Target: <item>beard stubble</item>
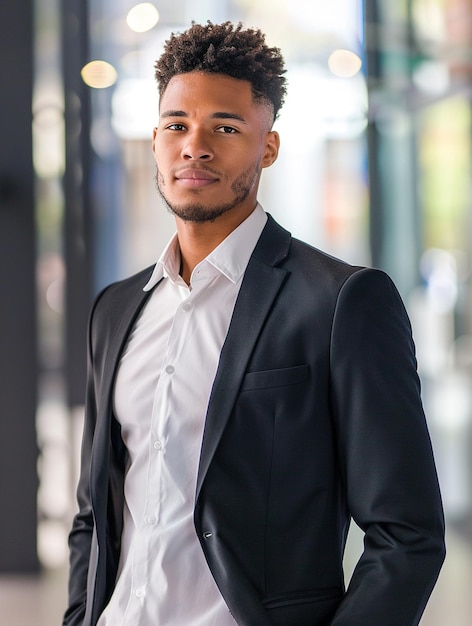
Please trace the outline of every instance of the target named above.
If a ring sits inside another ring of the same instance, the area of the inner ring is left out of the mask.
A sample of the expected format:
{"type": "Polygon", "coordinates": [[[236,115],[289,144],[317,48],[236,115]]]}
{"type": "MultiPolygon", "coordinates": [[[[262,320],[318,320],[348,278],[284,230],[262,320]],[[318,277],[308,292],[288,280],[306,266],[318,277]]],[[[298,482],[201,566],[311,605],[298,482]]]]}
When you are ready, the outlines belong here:
{"type": "Polygon", "coordinates": [[[251,166],[242,172],[231,184],[231,190],[234,194],[232,198],[226,202],[210,206],[197,202],[179,205],[169,201],[165,194],[165,182],[158,168],[157,168],[155,177],[157,190],[165,206],[170,213],[178,217],[184,221],[197,223],[212,222],[222,215],[231,210],[246,200],[257,180],[260,173],[260,159],[256,164],[251,166]]]}

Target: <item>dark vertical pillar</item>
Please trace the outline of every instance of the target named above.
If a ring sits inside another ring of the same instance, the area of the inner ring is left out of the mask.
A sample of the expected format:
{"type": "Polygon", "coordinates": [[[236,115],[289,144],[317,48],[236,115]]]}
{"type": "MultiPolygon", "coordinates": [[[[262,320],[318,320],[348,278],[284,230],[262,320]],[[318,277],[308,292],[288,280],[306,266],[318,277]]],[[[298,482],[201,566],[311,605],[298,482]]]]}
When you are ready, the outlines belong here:
{"type": "MultiPolygon", "coordinates": [[[[403,294],[407,295],[418,282],[418,262],[421,251],[421,235],[420,212],[417,194],[417,160],[416,123],[414,105],[414,89],[411,75],[414,52],[414,42],[411,27],[411,11],[407,10],[402,22],[392,26],[388,15],[393,5],[386,0],[365,0],[366,63],[369,98],[369,118],[367,132],[369,164],[370,198],[370,240],[373,265],[384,269],[391,274],[403,294]],[[386,37],[390,28],[403,29],[404,38],[394,47],[386,37]]],[[[407,2],[408,9],[412,2],[407,2]]]]}
{"type": "Polygon", "coordinates": [[[366,49],[367,81],[369,93],[369,110],[367,132],[367,140],[369,164],[369,188],[370,206],[369,221],[370,227],[369,231],[372,262],[374,266],[381,266],[382,262],[383,236],[384,232],[384,206],[382,201],[381,184],[381,176],[379,164],[380,146],[380,136],[376,119],[377,115],[375,95],[380,86],[381,74],[381,57],[380,20],[377,0],[365,0],[364,5],[365,33],[366,49]]]}
{"type": "Polygon", "coordinates": [[[65,97],[66,165],[64,184],[65,215],[64,222],[64,253],[66,269],[66,374],[68,403],[71,407],[83,404],[84,398],[86,351],[86,326],[91,297],[92,251],[92,212],[90,192],[90,92],[81,79],[80,71],[88,60],[88,3],[84,0],[63,0],[62,5],[62,20],[63,80],[65,97]]]}
{"type": "Polygon", "coordinates": [[[0,5],[0,133],[2,148],[0,152],[0,508],[0,572],[30,573],[38,569],[36,538],[37,518],[37,449],[35,423],[37,392],[37,350],[36,329],[34,179],[32,160],[33,3],[13,0],[1,0],[0,5]]]}

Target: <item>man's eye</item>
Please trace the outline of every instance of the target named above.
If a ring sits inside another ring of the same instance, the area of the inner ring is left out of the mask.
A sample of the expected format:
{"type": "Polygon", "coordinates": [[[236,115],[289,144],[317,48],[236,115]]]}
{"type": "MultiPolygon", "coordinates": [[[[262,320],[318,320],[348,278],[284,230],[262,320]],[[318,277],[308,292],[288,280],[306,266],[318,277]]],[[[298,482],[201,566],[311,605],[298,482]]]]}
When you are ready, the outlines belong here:
{"type": "Polygon", "coordinates": [[[216,129],[217,131],[218,132],[226,134],[232,134],[237,133],[237,130],[235,128],[228,126],[222,126],[216,129]]]}
{"type": "Polygon", "coordinates": [[[169,125],[166,127],[170,130],[181,131],[185,129],[185,127],[183,124],[179,123],[174,123],[169,125]]]}

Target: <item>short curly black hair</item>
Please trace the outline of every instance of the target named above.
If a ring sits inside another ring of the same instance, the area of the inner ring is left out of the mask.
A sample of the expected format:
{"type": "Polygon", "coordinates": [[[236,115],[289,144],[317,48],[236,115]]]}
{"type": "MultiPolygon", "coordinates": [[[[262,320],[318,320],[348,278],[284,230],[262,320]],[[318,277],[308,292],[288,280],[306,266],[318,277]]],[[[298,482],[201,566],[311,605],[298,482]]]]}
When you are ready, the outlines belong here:
{"type": "Polygon", "coordinates": [[[155,77],[158,83],[159,94],[162,96],[172,76],[196,71],[221,74],[250,82],[254,99],[268,102],[272,105],[274,120],[283,104],[286,93],[286,83],[284,62],[280,49],[266,45],[264,34],[258,29],[243,29],[241,22],[236,25],[229,21],[221,24],[214,24],[209,20],[205,26],[192,22],[192,26],[183,33],[172,33],[165,44],[164,51],[155,64],[155,77]]]}

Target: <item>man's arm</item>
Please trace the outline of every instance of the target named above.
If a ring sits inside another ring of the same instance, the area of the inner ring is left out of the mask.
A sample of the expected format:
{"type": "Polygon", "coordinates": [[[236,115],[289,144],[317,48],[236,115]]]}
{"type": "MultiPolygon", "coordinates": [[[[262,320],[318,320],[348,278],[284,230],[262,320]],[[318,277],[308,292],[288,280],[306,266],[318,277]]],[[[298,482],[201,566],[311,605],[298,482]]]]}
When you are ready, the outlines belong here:
{"type": "Polygon", "coordinates": [[[431,446],[421,402],[414,349],[409,320],[396,288],[384,273],[374,270],[361,270],[349,278],[340,292],[334,319],[331,351],[333,398],[340,459],[350,513],[356,522],[365,532],[364,551],[355,569],[345,597],[332,622],[332,626],[412,626],[418,623],[444,560],[444,525],[441,501],[431,446]]]}

